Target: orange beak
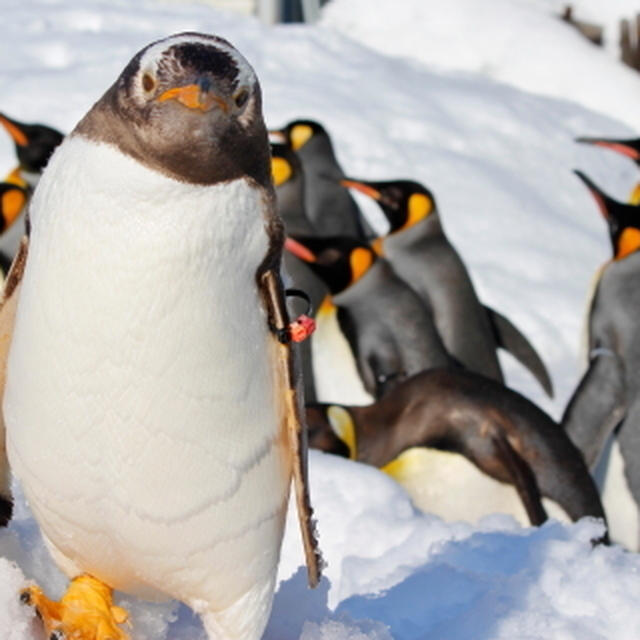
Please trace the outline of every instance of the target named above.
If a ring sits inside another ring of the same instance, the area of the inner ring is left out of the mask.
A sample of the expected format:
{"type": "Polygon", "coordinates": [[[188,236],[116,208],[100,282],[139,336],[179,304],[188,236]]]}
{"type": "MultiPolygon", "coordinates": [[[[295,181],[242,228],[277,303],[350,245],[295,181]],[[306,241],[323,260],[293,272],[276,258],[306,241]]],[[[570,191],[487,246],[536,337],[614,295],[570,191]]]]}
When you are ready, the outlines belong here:
{"type": "Polygon", "coordinates": [[[285,241],[285,249],[295,256],[304,261],[312,263],[316,262],[316,256],[306,247],[297,241],[290,237],[287,237],[285,241]]]}
{"type": "Polygon", "coordinates": [[[17,145],[23,147],[28,144],[28,140],[26,136],[23,131],[5,117],[0,114],[0,122],[4,127],[17,145]]]}
{"type": "Polygon", "coordinates": [[[340,184],[345,187],[351,188],[364,194],[375,200],[380,200],[381,196],[380,192],[369,186],[360,182],[350,179],[341,179],[340,184]]]}
{"type": "Polygon", "coordinates": [[[210,91],[203,91],[201,87],[197,84],[186,85],[186,86],[169,89],[157,98],[157,101],[162,102],[172,99],[176,100],[185,106],[191,109],[198,109],[204,112],[211,110],[214,106],[218,106],[223,112],[228,113],[229,106],[225,100],[210,91]]]}

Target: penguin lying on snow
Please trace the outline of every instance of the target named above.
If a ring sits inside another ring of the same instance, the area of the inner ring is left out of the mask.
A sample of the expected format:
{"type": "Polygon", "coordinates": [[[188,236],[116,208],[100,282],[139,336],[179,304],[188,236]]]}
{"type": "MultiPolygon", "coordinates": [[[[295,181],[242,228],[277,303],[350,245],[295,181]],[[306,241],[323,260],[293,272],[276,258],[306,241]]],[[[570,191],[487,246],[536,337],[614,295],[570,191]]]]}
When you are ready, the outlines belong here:
{"type": "MultiPolygon", "coordinates": [[[[612,150],[630,158],[640,167],[640,138],[630,139],[613,139],[589,137],[576,138],[577,142],[595,145],[612,150]]],[[[635,187],[630,195],[630,203],[636,205],[640,204],[640,182],[635,187]]]]}
{"type": "Polygon", "coordinates": [[[250,65],[225,39],[187,32],[150,44],[133,58],[116,81],[59,147],[45,170],[31,204],[31,230],[9,274],[0,315],[1,334],[12,336],[3,393],[8,455],[56,562],[72,580],[68,594],[59,604],[50,602],[36,586],[25,591],[22,598],[38,608],[47,633],[87,640],[117,640],[127,636],[118,626],[127,615],[111,605],[111,588],[146,597],[172,597],[187,603],[200,614],[210,639],[260,639],[270,611],[291,480],[293,473],[311,584],[317,583],[319,570],[306,491],[305,439],[301,435],[290,348],[277,339],[288,323],[279,273],[283,231],[274,206],[267,133],[262,119],[260,85],[250,65]]]}
{"type": "MultiPolygon", "coordinates": [[[[403,379],[427,368],[456,366],[447,352],[433,323],[431,316],[414,291],[397,276],[386,260],[377,256],[368,244],[353,238],[338,237],[334,238],[306,238],[286,239],[286,249],[309,263],[314,271],[328,286],[337,309],[337,318],[340,330],[347,339],[351,350],[350,358],[356,362],[356,366],[365,388],[373,397],[380,397],[403,379]]],[[[318,330],[314,340],[322,334],[323,310],[318,314],[318,330]]],[[[333,362],[330,371],[326,375],[334,376],[341,363],[333,362]]]]}
{"type": "Polygon", "coordinates": [[[467,270],[461,258],[444,233],[433,194],[421,184],[407,180],[369,182],[350,178],[341,180],[341,185],[357,190],[374,199],[382,210],[390,225],[388,235],[375,241],[373,246],[387,258],[399,276],[405,280],[432,310],[435,323],[448,351],[467,368],[502,382],[503,378],[496,352],[498,347],[505,348],[528,368],[549,395],[553,395],[551,380],[544,364],[530,343],[508,319],[480,303],[467,270]]]}
{"type": "Polygon", "coordinates": [[[321,124],[312,120],[293,120],[281,130],[270,132],[272,136],[280,138],[299,156],[305,176],[304,210],[317,235],[324,236],[346,236],[364,239],[373,235],[367,223],[363,219],[355,201],[349,192],[339,186],[338,181],[345,175],[337,160],[329,134],[321,124]]]}
{"type": "Polygon", "coordinates": [[[613,249],[613,259],[602,267],[589,310],[589,366],[565,410],[562,423],[569,436],[582,452],[589,467],[594,469],[610,437],[614,439],[605,486],[617,482],[618,489],[611,491],[604,487],[603,500],[610,523],[612,538],[633,549],[640,548],[639,522],[640,488],[640,288],[640,208],[615,201],[604,193],[584,173],[576,172],[593,195],[608,225],[613,249]],[[621,460],[624,467],[624,480],[620,476],[621,460]]]}
{"type": "Polygon", "coordinates": [[[532,524],[538,525],[548,518],[541,500],[543,496],[556,503],[555,515],[565,513],[573,520],[587,515],[605,519],[597,490],[580,453],[556,423],[526,398],[494,381],[468,371],[429,370],[408,379],[371,406],[307,405],[310,446],[383,468],[406,484],[417,506],[452,520],[469,519],[504,509],[502,483],[514,484],[532,524]],[[429,449],[429,456],[419,456],[416,447],[429,449]],[[456,484],[461,488],[455,495],[451,486],[456,484]]]}

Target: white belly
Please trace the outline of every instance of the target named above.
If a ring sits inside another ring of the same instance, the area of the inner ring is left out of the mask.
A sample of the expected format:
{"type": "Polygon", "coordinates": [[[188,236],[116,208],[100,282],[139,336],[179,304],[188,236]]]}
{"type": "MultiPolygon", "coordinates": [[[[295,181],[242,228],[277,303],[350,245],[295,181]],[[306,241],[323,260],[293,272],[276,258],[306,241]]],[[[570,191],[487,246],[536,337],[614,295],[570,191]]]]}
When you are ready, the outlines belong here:
{"type": "MultiPolygon", "coordinates": [[[[55,155],[34,197],[31,247],[17,313],[4,402],[11,464],[48,539],[74,569],[88,571],[119,589],[139,594],[157,590],[190,603],[205,601],[219,610],[230,605],[256,583],[272,581],[279,553],[290,475],[290,464],[276,398],[276,381],[268,351],[270,340],[255,281],[255,271],[267,248],[263,220],[255,214],[260,195],[244,181],[208,188],[177,183],[143,168],[105,146],[102,170],[70,177],[55,155]],[[118,194],[100,190],[125,163],[118,194]],[[235,191],[230,202],[220,191],[235,191]],[[69,179],[81,184],[69,188],[69,179]]],[[[94,152],[80,139],[70,140],[80,158],[94,152]]]]}
{"type": "MultiPolygon", "coordinates": [[[[406,489],[415,505],[423,511],[437,515],[446,521],[462,521],[475,522],[482,517],[494,513],[503,513],[511,515],[523,526],[529,526],[530,522],[522,503],[514,487],[496,480],[485,474],[462,455],[434,449],[420,448],[413,448],[402,454],[393,464],[392,476],[406,489]]],[[[543,497],[543,505],[549,516],[570,523],[569,517],[558,504],[543,497]]]]}
{"type": "Polygon", "coordinates": [[[330,308],[325,307],[320,310],[316,317],[316,329],[312,338],[313,367],[317,398],[319,402],[349,405],[369,405],[375,400],[365,389],[357,369],[355,358],[347,340],[339,326],[336,307],[330,308]]]}
{"type": "Polygon", "coordinates": [[[640,539],[640,521],[638,509],[627,483],[624,473],[625,466],[616,438],[610,438],[594,473],[595,480],[601,493],[601,497],[608,522],[611,540],[620,544],[633,551],[638,551],[640,539]]]}

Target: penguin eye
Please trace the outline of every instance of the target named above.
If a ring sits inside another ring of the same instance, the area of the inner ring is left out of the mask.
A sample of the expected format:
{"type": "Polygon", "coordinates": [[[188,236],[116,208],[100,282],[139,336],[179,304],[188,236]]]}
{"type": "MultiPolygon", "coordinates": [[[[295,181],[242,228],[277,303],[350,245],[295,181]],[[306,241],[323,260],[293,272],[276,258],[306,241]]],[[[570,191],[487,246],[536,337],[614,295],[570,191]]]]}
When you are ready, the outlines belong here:
{"type": "Polygon", "coordinates": [[[238,108],[242,108],[247,102],[249,97],[249,93],[247,89],[242,89],[235,95],[234,99],[235,103],[238,108]]]}
{"type": "Polygon", "coordinates": [[[155,89],[156,83],[153,77],[149,73],[145,73],[142,78],[142,85],[145,92],[151,92],[155,89]]]}

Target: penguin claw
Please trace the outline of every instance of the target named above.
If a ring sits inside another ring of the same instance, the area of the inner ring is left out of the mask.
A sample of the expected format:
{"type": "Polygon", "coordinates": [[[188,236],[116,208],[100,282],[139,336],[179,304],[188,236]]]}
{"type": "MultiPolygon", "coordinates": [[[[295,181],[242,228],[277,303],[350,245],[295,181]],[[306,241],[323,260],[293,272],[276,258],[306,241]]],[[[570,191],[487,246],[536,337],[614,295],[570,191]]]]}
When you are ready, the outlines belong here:
{"type": "Polygon", "coordinates": [[[117,626],[128,622],[128,613],[122,608],[112,604],[112,589],[89,575],[83,575],[72,580],[67,591],[61,600],[57,602],[48,599],[37,585],[29,587],[20,592],[20,603],[34,607],[37,616],[42,620],[47,640],[129,640],[129,635],[117,626]]]}

